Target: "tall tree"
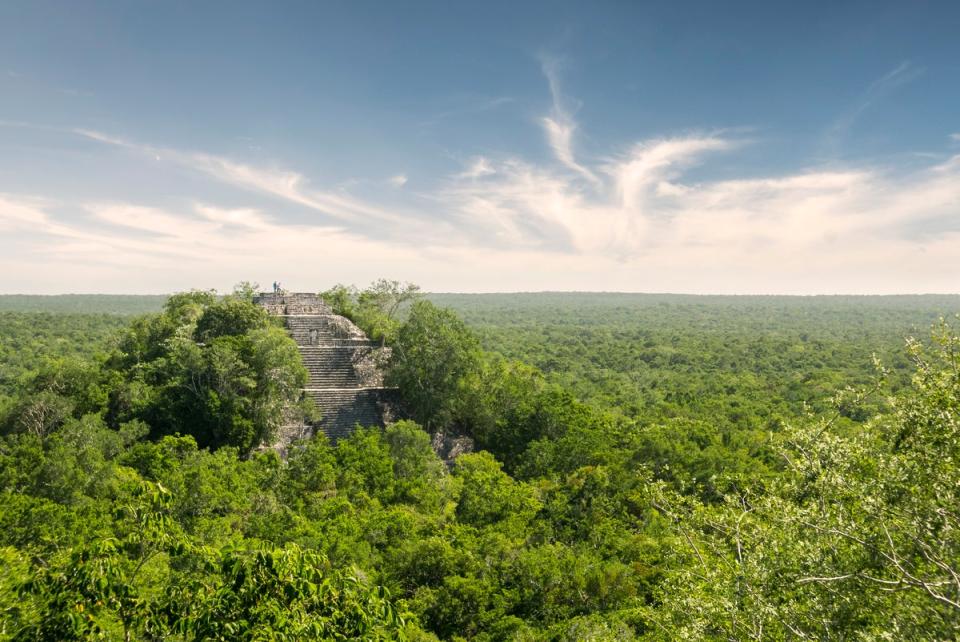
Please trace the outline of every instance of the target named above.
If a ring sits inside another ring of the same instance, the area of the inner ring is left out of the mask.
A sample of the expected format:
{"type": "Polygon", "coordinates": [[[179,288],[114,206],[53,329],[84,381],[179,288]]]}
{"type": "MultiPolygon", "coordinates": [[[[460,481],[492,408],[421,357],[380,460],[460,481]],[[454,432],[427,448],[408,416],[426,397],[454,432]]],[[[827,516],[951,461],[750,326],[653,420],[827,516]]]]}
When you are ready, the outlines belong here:
{"type": "Polygon", "coordinates": [[[291,415],[299,412],[300,390],[305,384],[307,375],[295,344],[243,290],[220,300],[205,291],[171,296],[163,313],[136,322],[107,364],[112,373],[108,378],[120,380],[113,391],[109,416],[113,424],[132,419],[141,419],[149,423],[153,436],[178,433],[193,435],[201,447],[235,446],[245,453],[270,439],[277,428],[291,415]]]}
{"type": "Polygon", "coordinates": [[[337,285],[319,295],[331,306],[335,313],[348,317],[364,330],[372,339],[380,341],[385,344],[392,343],[401,324],[401,311],[421,296],[420,287],[412,283],[405,283],[381,278],[374,282],[367,289],[359,290],[352,286],[337,285]]]}
{"type": "Polygon", "coordinates": [[[417,301],[412,307],[408,318],[400,328],[394,345],[387,382],[398,386],[415,419],[429,430],[447,427],[455,418],[455,411],[460,405],[464,379],[479,367],[480,352],[477,340],[455,313],[438,307],[427,301],[417,301]]]}

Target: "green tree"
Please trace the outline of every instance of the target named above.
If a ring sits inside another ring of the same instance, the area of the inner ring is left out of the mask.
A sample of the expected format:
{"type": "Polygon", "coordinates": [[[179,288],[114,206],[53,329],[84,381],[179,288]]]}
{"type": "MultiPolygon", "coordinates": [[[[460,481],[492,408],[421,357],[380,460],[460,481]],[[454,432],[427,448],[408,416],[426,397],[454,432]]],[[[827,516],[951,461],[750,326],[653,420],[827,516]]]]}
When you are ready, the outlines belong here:
{"type": "Polygon", "coordinates": [[[162,314],[136,322],[107,364],[110,378],[116,379],[110,403],[109,421],[116,424],[131,418],[144,419],[154,436],[180,433],[193,435],[201,447],[235,446],[245,453],[270,440],[279,426],[305,413],[300,391],[308,378],[296,346],[283,329],[274,325],[263,309],[238,294],[218,300],[210,293],[196,292],[171,297],[162,314]]]}
{"type": "Polygon", "coordinates": [[[219,337],[245,335],[253,330],[267,327],[269,318],[265,309],[240,296],[229,296],[206,307],[198,319],[194,331],[194,336],[198,342],[207,342],[219,337]]]}
{"type": "Polygon", "coordinates": [[[392,502],[395,496],[394,462],[390,455],[390,448],[384,440],[382,430],[378,428],[357,428],[348,438],[339,441],[335,450],[338,468],[337,488],[346,493],[355,500],[366,497],[378,499],[383,504],[392,502]]]}
{"type": "Polygon", "coordinates": [[[487,451],[459,456],[454,465],[454,475],[463,484],[457,508],[457,517],[463,523],[479,527],[496,525],[505,530],[505,534],[517,535],[515,531],[510,533],[507,528],[510,524],[522,529],[542,506],[534,488],[526,484],[515,481],[502,471],[500,464],[487,451]]]}
{"type": "Polygon", "coordinates": [[[13,632],[22,627],[23,607],[18,594],[20,586],[27,582],[30,576],[29,564],[26,556],[14,547],[0,547],[0,565],[5,570],[0,575],[0,639],[11,639],[13,632]]]}
{"type": "Polygon", "coordinates": [[[336,490],[337,462],[334,451],[326,437],[320,433],[292,448],[288,456],[283,489],[288,495],[288,502],[294,504],[303,500],[307,495],[332,493],[336,490]]]}
{"type": "Polygon", "coordinates": [[[158,609],[160,624],[154,627],[165,635],[177,634],[185,639],[229,641],[280,640],[405,640],[406,614],[393,604],[387,591],[380,587],[370,587],[349,572],[332,570],[321,555],[292,546],[284,549],[263,549],[251,551],[225,551],[215,563],[213,577],[203,577],[182,583],[168,592],[158,609]]]}
{"type": "Polygon", "coordinates": [[[373,339],[385,344],[392,343],[401,324],[400,314],[404,307],[418,299],[421,295],[419,285],[380,278],[364,290],[359,290],[352,286],[337,285],[321,294],[321,298],[330,305],[334,312],[350,318],[373,339]]]}
{"type": "Polygon", "coordinates": [[[660,504],[674,517],[685,558],[663,585],[664,609],[650,615],[667,637],[715,636],[754,639],[826,638],[841,635],[871,639],[952,639],[960,629],[960,520],[954,508],[960,500],[960,341],[945,324],[935,332],[933,352],[912,341],[909,348],[917,367],[912,386],[890,400],[892,411],[876,417],[852,434],[841,421],[842,411],[868,401],[862,393],[843,393],[835,400],[838,411],[832,417],[785,432],[781,450],[785,473],[762,486],[735,488],[719,506],[705,506],[677,496],[660,504]]]}
{"type": "Polygon", "coordinates": [[[443,464],[431,447],[430,436],[418,425],[411,421],[399,421],[387,427],[384,433],[384,438],[392,458],[396,497],[398,501],[416,504],[428,509],[435,510],[439,509],[450,492],[446,470],[443,464]]]}
{"type": "Polygon", "coordinates": [[[478,341],[453,312],[439,308],[426,301],[419,301],[413,304],[408,319],[400,328],[394,345],[388,376],[389,384],[398,386],[415,419],[429,430],[443,428],[453,423],[457,409],[463,405],[461,399],[465,378],[478,368],[480,355],[478,341]]]}
{"type": "Polygon", "coordinates": [[[419,286],[409,282],[402,284],[398,281],[380,278],[358,295],[358,302],[361,308],[367,307],[378,311],[388,317],[395,318],[403,306],[414,301],[421,295],[419,286]]]}
{"type": "Polygon", "coordinates": [[[332,569],[322,555],[296,547],[212,550],[189,541],[171,518],[171,495],[161,484],[139,484],[129,501],[118,508],[118,537],[101,539],[27,570],[13,557],[14,569],[23,579],[16,590],[23,606],[14,610],[9,602],[0,603],[3,627],[14,627],[13,640],[167,639],[178,640],[281,640],[328,639],[403,640],[409,629],[405,613],[394,605],[385,588],[370,586],[348,571],[332,569]],[[169,571],[146,579],[144,569],[156,562],[169,571]],[[160,585],[150,584],[160,577],[160,585]]]}

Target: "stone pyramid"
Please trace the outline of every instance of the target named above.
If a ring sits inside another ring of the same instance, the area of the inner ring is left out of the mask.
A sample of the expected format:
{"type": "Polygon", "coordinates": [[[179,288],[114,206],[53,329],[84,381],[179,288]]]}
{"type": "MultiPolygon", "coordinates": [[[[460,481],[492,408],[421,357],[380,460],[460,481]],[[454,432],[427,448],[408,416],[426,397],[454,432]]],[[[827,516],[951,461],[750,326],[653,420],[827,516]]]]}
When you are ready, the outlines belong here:
{"type": "Polygon", "coordinates": [[[332,442],[347,436],[358,426],[382,426],[393,419],[397,390],[383,386],[383,366],[389,358],[389,349],[375,344],[350,320],[333,312],[315,293],[263,293],[254,299],[271,314],[283,318],[289,333],[297,344],[310,378],[303,393],[315,403],[321,414],[318,425],[289,425],[281,429],[275,448],[283,452],[294,441],[322,431],[332,442]]]}

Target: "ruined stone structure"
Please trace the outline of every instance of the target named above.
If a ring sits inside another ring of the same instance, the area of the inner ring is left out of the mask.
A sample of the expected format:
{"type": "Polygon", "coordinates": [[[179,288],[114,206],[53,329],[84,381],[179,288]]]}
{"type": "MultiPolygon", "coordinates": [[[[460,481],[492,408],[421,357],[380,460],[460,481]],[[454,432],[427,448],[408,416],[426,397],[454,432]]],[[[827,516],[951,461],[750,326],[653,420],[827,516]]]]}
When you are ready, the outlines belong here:
{"type": "Polygon", "coordinates": [[[343,316],[337,315],[314,293],[266,293],[258,296],[255,301],[271,314],[284,319],[288,330],[298,346],[310,378],[303,392],[315,403],[321,414],[320,422],[316,426],[292,425],[283,428],[274,447],[282,451],[294,440],[312,435],[319,429],[333,441],[349,435],[358,424],[364,426],[382,426],[392,420],[396,397],[395,390],[383,386],[383,366],[389,357],[389,349],[375,344],[355,325],[343,316]]]}

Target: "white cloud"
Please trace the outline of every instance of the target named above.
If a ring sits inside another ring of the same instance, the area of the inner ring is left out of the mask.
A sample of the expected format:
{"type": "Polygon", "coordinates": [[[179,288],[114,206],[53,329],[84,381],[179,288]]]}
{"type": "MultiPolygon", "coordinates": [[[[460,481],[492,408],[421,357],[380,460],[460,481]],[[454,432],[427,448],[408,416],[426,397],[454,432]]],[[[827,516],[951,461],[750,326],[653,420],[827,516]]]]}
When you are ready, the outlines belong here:
{"type": "MultiPolygon", "coordinates": [[[[106,199],[61,203],[22,195],[0,194],[0,248],[29,248],[33,264],[22,263],[42,289],[83,290],[87,278],[108,284],[102,289],[162,290],[213,285],[223,288],[242,278],[284,279],[287,286],[314,289],[338,281],[363,282],[385,274],[435,290],[519,290],[560,289],[721,292],[846,292],[955,291],[960,280],[960,155],[932,160],[925,166],[812,166],[799,171],[706,178],[712,173],[693,170],[715,160],[723,162],[749,142],[728,132],[691,133],[641,140],[597,161],[575,155],[576,124],[560,92],[556,63],[543,61],[553,105],[542,121],[553,155],[544,162],[503,154],[477,155],[436,186],[392,191],[384,202],[316,184],[301,173],[278,165],[262,166],[210,154],[135,143],[95,131],[75,130],[75,134],[141,155],[160,171],[171,164],[221,185],[270,197],[276,208],[222,207],[215,198],[196,197],[179,208],[106,199]],[[306,219],[289,215],[300,207],[322,215],[306,219]],[[62,204],[82,209],[83,216],[61,214],[62,204]]],[[[870,88],[858,111],[920,73],[908,65],[893,70],[870,88]]],[[[10,289],[13,263],[0,252],[0,289],[10,289]]],[[[385,181],[398,188],[408,184],[402,173],[385,181]]],[[[356,183],[384,185],[384,180],[356,183]]]]}
{"type": "Polygon", "coordinates": [[[139,206],[128,204],[102,203],[104,204],[90,204],[85,207],[96,220],[115,226],[152,234],[156,237],[179,238],[196,238],[215,231],[215,227],[200,220],[172,214],[156,208],[139,206]]]}
{"type": "Polygon", "coordinates": [[[564,106],[559,81],[559,62],[553,58],[541,56],[542,70],[548,81],[552,99],[552,113],[541,120],[547,135],[549,143],[557,159],[564,165],[593,183],[599,182],[595,174],[576,160],[573,147],[574,137],[577,126],[572,116],[564,106]]]}
{"type": "Polygon", "coordinates": [[[960,157],[910,173],[877,169],[811,170],[774,176],[690,182],[684,172],[714,153],[735,150],[739,142],[716,136],[692,136],[639,143],[627,154],[596,169],[603,182],[599,188],[585,193],[574,178],[514,159],[493,166],[494,176],[478,183],[459,176],[444,192],[446,205],[477,225],[480,220],[494,230],[493,239],[540,251],[561,249],[591,264],[600,258],[616,260],[610,274],[596,274],[598,289],[616,280],[615,273],[657,275],[659,280],[638,279],[630,289],[681,289],[699,291],[915,291],[925,289],[957,290],[951,279],[960,278],[960,266],[947,257],[960,254],[960,224],[955,207],[960,200],[960,157]],[[907,265],[912,269],[911,281],[905,279],[907,265]],[[731,280],[718,285],[719,274],[731,280]]]}
{"type": "Polygon", "coordinates": [[[956,133],[952,133],[950,136],[950,139],[955,142],[960,142],[960,132],[956,133]]]}
{"type": "Polygon", "coordinates": [[[14,274],[29,274],[32,291],[165,291],[193,287],[226,287],[243,278],[283,280],[290,287],[313,289],[340,281],[362,283],[384,274],[418,282],[433,290],[479,290],[603,289],[636,291],[753,292],[842,292],[955,291],[960,272],[955,257],[960,255],[960,228],[955,215],[960,192],[960,158],[904,176],[876,170],[810,171],[779,176],[698,182],[684,181],[683,168],[734,144],[706,143],[711,137],[651,141],[598,171],[606,180],[600,193],[583,194],[574,178],[515,159],[491,164],[497,172],[480,181],[457,176],[435,197],[438,208],[456,211],[463,235],[446,240],[426,236],[420,245],[367,238],[334,226],[286,223],[257,210],[195,203],[179,211],[126,203],[86,203],[89,220],[57,216],[57,202],[0,194],[0,223],[7,241],[30,249],[28,257],[0,257],[0,290],[23,290],[23,281],[14,274]],[[914,240],[903,234],[903,226],[927,221],[954,222],[953,228],[914,240]],[[623,175],[641,185],[642,198],[623,199],[623,175]]]}
{"type": "Polygon", "coordinates": [[[204,153],[155,147],[132,142],[93,130],[75,129],[74,133],[96,141],[132,150],[152,158],[162,158],[205,174],[218,180],[242,189],[267,194],[345,221],[378,220],[409,224],[409,220],[387,209],[378,207],[343,194],[310,188],[304,176],[297,172],[273,168],[256,167],[219,156],[204,153]]]}
{"type": "MultiPolygon", "coordinates": [[[[274,195],[286,202],[337,214],[327,225],[295,226],[251,209],[226,209],[200,204],[184,215],[128,205],[88,206],[97,220],[128,231],[106,238],[87,238],[81,229],[46,228],[53,234],[71,239],[73,254],[109,247],[150,256],[194,256],[191,260],[241,269],[245,261],[267,265],[270,258],[282,264],[295,257],[315,273],[341,269],[324,247],[353,248],[353,267],[358,256],[404,257],[383,272],[416,279],[433,289],[507,289],[566,288],[643,290],[801,292],[955,290],[960,268],[951,256],[960,255],[960,226],[955,207],[960,198],[960,155],[917,170],[850,167],[842,170],[813,167],[800,172],[710,180],[690,180],[690,170],[719,155],[735,153],[746,142],[727,135],[704,133],[641,141],[621,154],[583,168],[594,180],[585,186],[582,173],[513,156],[496,160],[480,155],[438,188],[420,193],[422,216],[336,192],[311,189],[300,172],[255,167],[207,154],[162,149],[163,157],[238,188],[274,195]],[[371,237],[357,222],[374,223],[383,236],[371,237]],[[136,231],[153,237],[128,243],[123,235],[136,231]]],[[[17,216],[39,216],[35,205],[17,216]]],[[[129,146],[106,135],[97,139],[129,146]]],[[[147,154],[162,150],[134,145],[147,154]]]]}
{"type": "MultiPolygon", "coordinates": [[[[169,291],[180,288],[213,286],[223,288],[249,275],[300,277],[301,287],[314,289],[333,280],[352,281],[358,258],[363,257],[363,271],[370,270],[372,275],[395,273],[385,265],[416,264],[418,251],[358,237],[331,226],[282,224],[255,210],[220,208],[197,202],[179,212],[127,203],[89,203],[85,207],[90,219],[73,217],[63,221],[53,213],[56,203],[31,204],[30,199],[0,195],[0,225],[15,220],[18,228],[9,230],[5,238],[31,250],[19,258],[18,270],[4,271],[13,264],[6,256],[0,256],[0,291],[23,290],[23,279],[13,275],[29,275],[29,291],[169,291]]],[[[293,286],[294,277],[284,281],[293,286]]]]}
{"type": "Polygon", "coordinates": [[[15,195],[0,193],[0,230],[10,230],[18,228],[30,228],[47,225],[47,216],[43,209],[47,203],[44,199],[36,198],[27,198],[15,195]]]}
{"type": "Polygon", "coordinates": [[[474,159],[466,170],[456,175],[458,178],[472,179],[476,179],[491,175],[496,173],[488,159],[481,156],[474,159]]]}
{"type": "Polygon", "coordinates": [[[824,139],[824,143],[830,153],[835,153],[843,139],[865,112],[875,104],[901,87],[920,77],[925,73],[925,69],[914,65],[908,61],[903,61],[891,70],[871,83],[860,95],[858,99],[836,119],[826,133],[824,139]]]}
{"type": "MultiPolygon", "coordinates": [[[[615,179],[616,188],[622,207],[640,209],[643,204],[644,193],[652,186],[658,186],[668,179],[679,177],[684,168],[699,161],[699,157],[706,152],[726,149],[732,146],[733,142],[714,137],[693,137],[651,141],[646,143],[637,144],[628,156],[609,166],[606,171],[615,179]]],[[[674,195],[679,187],[674,185],[674,195]]]]}

